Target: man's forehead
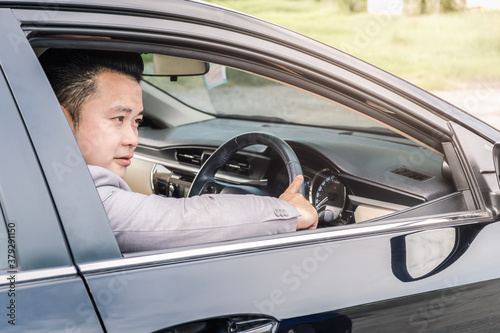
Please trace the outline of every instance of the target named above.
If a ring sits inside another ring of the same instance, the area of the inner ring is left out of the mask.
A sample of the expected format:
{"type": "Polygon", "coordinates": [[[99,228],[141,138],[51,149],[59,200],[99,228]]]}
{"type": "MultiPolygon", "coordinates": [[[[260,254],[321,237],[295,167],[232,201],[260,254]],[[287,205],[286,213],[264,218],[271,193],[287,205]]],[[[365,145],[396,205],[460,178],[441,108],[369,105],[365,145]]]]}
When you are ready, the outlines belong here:
{"type": "Polygon", "coordinates": [[[102,92],[103,90],[108,93],[117,92],[119,89],[123,94],[123,89],[127,90],[127,94],[134,93],[142,95],[142,89],[139,83],[133,78],[124,74],[112,72],[105,71],[98,74],[95,79],[98,88],[97,90],[102,92]]]}
{"type": "Polygon", "coordinates": [[[139,84],[132,78],[118,73],[102,72],[96,78],[97,88],[95,94],[90,98],[86,104],[86,108],[93,109],[105,117],[126,116],[131,115],[133,118],[143,113],[142,94],[142,90],[139,84]]]}

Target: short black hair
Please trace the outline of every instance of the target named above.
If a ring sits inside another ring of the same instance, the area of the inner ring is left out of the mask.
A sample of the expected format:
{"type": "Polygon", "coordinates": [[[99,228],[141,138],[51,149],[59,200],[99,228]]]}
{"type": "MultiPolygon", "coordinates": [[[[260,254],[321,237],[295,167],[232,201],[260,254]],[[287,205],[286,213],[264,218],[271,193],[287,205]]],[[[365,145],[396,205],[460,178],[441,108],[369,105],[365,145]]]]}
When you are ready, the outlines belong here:
{"type": "Polygon", "coordinates": [[[97,86],[96,77],[105,72],[115,73],[131,77],[138,82],[141,82],[144,65],[140,53],[99,50],[62,49],[48,49],[38,58],[52,87],[60,103],[70,114],[77,129],[81,115],[81,107],[86,100],[96,92],[97,86]]]}

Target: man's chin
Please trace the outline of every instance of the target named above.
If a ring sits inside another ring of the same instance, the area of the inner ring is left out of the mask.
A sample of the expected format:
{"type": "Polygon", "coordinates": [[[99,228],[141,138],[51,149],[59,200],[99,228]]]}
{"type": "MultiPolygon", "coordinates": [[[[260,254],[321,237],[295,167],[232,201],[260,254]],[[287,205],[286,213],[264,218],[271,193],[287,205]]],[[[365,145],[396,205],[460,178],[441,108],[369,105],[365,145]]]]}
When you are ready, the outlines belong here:
{"type": "Polygon", "coordinates": [[[119,177],[124,178],[126,173],[127,167],[121,166],[113,166],[110,168],[108,168],[108,170],[114,173],[119,176],[119,177]]]}

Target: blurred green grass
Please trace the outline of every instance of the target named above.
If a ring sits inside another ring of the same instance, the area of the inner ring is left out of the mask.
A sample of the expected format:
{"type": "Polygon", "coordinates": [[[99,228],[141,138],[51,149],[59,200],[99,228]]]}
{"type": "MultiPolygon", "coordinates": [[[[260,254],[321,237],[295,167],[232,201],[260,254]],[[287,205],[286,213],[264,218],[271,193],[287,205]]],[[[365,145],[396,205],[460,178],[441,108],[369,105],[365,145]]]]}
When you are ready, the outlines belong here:
{"type": "Polygon", "coordinates": [[[338,1],[332,1],[330,6],[326,6],[318,0],[210,0],[210,2],[256,16],[281,25],[319,40],[356,56],[428,90],[444,90],[465,88],[478,82],[500,82],[500,11],[473,12],[461,12],[442,14],[386,16],[363,13],[347,13],[338,1]]]}

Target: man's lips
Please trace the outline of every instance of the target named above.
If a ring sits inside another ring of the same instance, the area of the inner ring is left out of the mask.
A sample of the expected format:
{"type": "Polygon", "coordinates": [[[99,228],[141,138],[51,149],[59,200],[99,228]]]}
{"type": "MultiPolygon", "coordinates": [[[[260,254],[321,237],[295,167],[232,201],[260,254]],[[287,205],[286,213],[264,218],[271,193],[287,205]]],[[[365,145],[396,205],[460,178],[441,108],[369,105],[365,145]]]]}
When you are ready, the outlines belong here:
{"type": "Polygon", "coordinates": [[[119,164],[123,166],[129,166],[131,163],[131,157],[132,159],[133,155],[125,155],[127,156],[123,156],[114,158],[118,163],[119,164]]]}

